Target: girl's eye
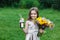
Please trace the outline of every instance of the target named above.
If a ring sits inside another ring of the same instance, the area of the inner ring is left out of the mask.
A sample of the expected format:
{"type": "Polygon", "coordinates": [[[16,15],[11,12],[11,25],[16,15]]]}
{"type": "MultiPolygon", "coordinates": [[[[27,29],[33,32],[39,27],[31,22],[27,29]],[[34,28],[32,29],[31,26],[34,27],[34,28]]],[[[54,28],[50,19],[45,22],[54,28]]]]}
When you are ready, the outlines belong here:
{"type": "Polygon", "coordinates": [[[37,13],[31,13],[31,15],[37,15],[37,13]]]}
{"type": "Polygon", "coordinates": [[[30,14],[33,15],[33,13],[30,14]]]}

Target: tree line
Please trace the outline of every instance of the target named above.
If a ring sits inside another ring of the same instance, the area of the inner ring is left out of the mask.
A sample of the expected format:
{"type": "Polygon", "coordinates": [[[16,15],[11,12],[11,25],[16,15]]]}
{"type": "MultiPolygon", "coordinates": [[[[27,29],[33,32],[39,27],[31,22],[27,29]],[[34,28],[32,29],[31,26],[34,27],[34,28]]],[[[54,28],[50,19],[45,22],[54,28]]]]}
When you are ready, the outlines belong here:
{"type": "Polygon", "coordinates": [[[21,8],[30,8],[36,6],[34,7],[43,8],[49,8],[60,9],[60,0],[0,0],[0,7],[8,7],[21,8]]]}

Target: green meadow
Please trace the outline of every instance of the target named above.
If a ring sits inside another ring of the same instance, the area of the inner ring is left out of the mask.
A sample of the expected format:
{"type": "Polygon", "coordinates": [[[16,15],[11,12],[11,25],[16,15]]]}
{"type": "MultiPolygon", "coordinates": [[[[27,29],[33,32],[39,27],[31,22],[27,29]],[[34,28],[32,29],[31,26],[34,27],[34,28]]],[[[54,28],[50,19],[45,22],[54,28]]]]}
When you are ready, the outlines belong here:
{"type": "MultiPolygon", "coordinates": [[[[0,8],[0,40],[25,40],[25,34],[21,28],[19,26],[19,22],[20,16],[18,15],[22,15],[25,20],[26,21],[28,17],[29,9],[21,9],[7,8],[0,8]]],[[[60,11],[52,9],[42,9],[44,10],[39,10],[39,16],[43,17],[47,17],[45,18],[49,19],[54,22],[55,26],[53,30],[50,30],[48,27],[45,31],[47,32],[41,36],[40,39],[43,40],[60,40],[60,11]]]]}

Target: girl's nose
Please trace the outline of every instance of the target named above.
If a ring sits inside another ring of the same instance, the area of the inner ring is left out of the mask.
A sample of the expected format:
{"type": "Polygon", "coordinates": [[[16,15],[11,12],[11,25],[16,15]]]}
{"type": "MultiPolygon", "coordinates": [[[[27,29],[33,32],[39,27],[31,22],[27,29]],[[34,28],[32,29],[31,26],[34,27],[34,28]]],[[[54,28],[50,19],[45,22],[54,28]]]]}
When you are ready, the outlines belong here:
{"type": "Polygon", "coordinates": [[[36,15],[31,15],[34,17],[36,15]]]}

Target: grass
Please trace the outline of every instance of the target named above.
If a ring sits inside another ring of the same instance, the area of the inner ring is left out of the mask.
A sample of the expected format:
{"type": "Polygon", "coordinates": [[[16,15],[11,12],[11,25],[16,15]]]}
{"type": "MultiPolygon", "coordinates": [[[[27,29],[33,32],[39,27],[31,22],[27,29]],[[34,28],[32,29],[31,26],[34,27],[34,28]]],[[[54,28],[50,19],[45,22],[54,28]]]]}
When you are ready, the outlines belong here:
{"type": "MultiPolygon", "coordinates": [[[[29,9],[19,9],[5,8],[0,8],[0,40],[25,40],[25,34],[21,28],[20,30],[19,23],[20,15],[19,17],[20,13],[25,19],[25,21],[26,21],[28,17],[29,9]]],[[[39,10],[39,15],[43,17],[45,17],[49,19],[55,23],[55,26],[53,30],[51,31],[50,29],[46,29],[46,33],[44,34],[42,34],[44,35],[40,37],[41,39],[42,40],[60,40],[60,12],[56,10],[50,9],[45,9],[43,10],[39,10]]]]}

